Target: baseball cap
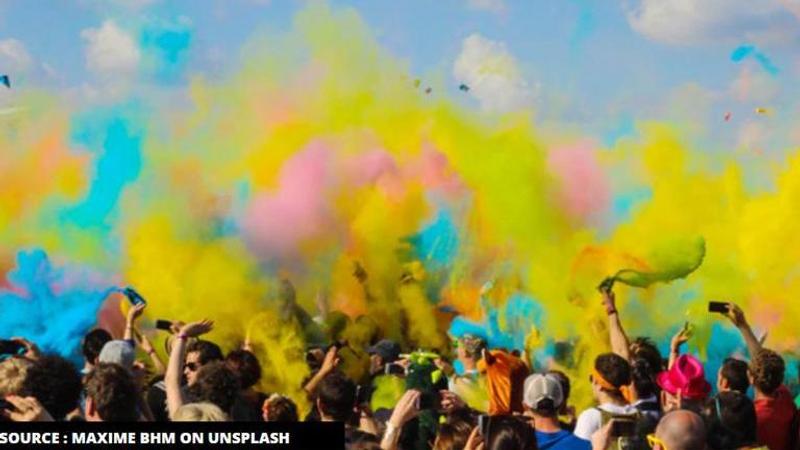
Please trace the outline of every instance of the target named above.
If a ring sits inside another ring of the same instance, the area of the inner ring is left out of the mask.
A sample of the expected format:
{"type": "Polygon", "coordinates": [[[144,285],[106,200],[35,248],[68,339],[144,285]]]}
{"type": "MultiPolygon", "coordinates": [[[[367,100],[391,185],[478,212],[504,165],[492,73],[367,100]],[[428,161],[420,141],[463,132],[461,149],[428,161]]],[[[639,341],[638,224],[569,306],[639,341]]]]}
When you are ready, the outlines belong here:
{"type": "Polygon", "coordinates": [[[119,365],[128,370],[132,369],[135,357],[135,353],[132,344],[125,340],[111,340],[104,345],[97,360],[102,363],[114,363],[119,365]]]}
{"type": "Polygon", "coordinates": [[[563,404],[563,394],[561,386],[558,380],[553,375],[534,374],[527,377],[524,383],[524,388],[523,401],[526,406],[534,410],[556,410],[563,404]]]}
{"type": "Polygon", "coordinates": [[[367,354],[376,354],[383,359],[384,363],[388,363],[396,361],[399,357],[401,351],[398,343],[387,339],[383,339],[374,345],[367,348],[367,354]]]}

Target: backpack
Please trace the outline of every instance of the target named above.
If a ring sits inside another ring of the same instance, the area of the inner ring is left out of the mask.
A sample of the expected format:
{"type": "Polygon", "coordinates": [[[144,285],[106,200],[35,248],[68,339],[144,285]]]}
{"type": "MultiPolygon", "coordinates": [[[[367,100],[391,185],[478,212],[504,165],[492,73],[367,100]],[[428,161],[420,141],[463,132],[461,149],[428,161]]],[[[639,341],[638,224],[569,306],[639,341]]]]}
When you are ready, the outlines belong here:
{"type": "Polygon", "coordinates": [[[647,435],[655,430],[658,421],[649,415],[640,411],[636,411],[630,414],[621,414],[613,413],[597,408],[601,415],[601,427],[605,426],[609,421],[614,420],[625,423],[631,423],[625,427],[631,429],[631,434],[624,436],[620,436],[615,439],[608,448],[610,450],[649,450],[649,446],[647,442],[647,435]]]}

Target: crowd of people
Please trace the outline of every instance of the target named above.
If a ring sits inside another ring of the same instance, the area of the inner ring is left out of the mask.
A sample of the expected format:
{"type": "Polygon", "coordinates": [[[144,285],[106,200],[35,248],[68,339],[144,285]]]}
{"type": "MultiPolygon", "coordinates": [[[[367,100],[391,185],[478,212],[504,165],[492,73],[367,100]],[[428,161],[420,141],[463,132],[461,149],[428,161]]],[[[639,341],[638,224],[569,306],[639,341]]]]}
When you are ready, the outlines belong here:
{"type": "Polygon", "coordinates": [[[6,421],[84,421],[338,421],[344,423],[347,449],[400,449],[475,450],[550,449],[555,450],[608,449],[713,450],[744,449],[796,450],[800,444],[797,407],[784,382],[785,362],[779,354],[761,346],[738,305],[728,303],[724,314],[741,333],[747,345],[749,361],[728,357],[716,375],[716,388],[708,382],[702,361],[690,354],[680,354],[692,331],[687,326],[674,336],[667,359],[648,338],[628,339],[617,308],[613,290],[609,286],[600,291],[607,316],[611,352],[598,355],[585,379],[574,380],[557,370],[535,372],[525,357],[515,350],[488,348],[483,337],[466,334],[453,339],[451,356],[422,351],[404,353],[399,343],[378,337],[364,351],[371,358],[368,379],[352,380],[339,369],[340,353],[349,343],[338,341],[310,349],[305,357],[311,374],[301,386],[311,407],[305,418],[294,400],[280,393],[267,393],[257,390],[263,369],[248,343],[226,354],[215,343],[203,338],[214,327],[213,321],[171,322],[166,364],[136,324],[147,305],[141,304],[129,308],[123,338],[115,339],[107,330],[95,329],[86,334],[81,345],[85,364],[81,371],[59,355],[42,354],[33,342],[13,337],[23,350],[0,361],[0,394],[4,400],[0,412],[6,421]],[[569,399],[572,383],[590,383],[595,405],[577,414],[569,399]],[[375,386],[388,380],[403,387],[398,399],[373,411],[375,386]]]}

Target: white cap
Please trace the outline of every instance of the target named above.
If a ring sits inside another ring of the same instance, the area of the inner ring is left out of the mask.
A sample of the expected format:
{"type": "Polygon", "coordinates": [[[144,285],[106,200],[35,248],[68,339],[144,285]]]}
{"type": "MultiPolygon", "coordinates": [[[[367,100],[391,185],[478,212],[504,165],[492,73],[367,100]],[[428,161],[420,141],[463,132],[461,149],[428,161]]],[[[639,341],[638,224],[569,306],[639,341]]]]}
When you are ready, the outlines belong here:
{"type": "Polygon", "coordinates": [[[524,381],[524,393],[523,402],[529,408],[535,410],[539,409],[542,400],[551,400],[553,409],[558,409],[564,401],[562,388],[558,380],[554,377],[550,375],[536,374],[532,374],[524,381]]]}

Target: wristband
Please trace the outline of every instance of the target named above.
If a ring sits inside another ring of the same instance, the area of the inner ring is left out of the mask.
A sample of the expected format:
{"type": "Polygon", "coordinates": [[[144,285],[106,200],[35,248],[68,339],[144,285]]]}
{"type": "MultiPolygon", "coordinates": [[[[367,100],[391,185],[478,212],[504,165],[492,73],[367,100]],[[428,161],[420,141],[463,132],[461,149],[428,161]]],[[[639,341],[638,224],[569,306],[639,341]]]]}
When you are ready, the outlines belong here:
{"type": "Polygon", "coordinates": [[[619,312],[615,309],[610,309],[612,310],[607,310],[607,315],[610,316],[614,314],[616,314],[619,312]]]}
{"type": "Polygon", "coordinates": [[[185,341],[189,336],[185,334],[182,333],[177,335],[178,339],[183,340],[185,341]]]}

